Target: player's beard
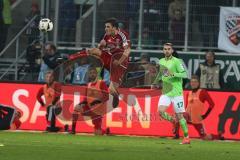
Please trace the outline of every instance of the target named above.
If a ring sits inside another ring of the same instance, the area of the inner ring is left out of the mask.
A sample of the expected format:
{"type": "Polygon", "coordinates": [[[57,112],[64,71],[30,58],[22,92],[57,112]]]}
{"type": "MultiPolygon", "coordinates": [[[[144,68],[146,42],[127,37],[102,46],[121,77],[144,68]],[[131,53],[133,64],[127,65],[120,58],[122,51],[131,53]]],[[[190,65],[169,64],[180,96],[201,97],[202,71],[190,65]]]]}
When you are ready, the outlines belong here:
{"type": "Polygon", "coordinates": [[[167,59],[171,58],[172,56],[172,54],[170,53],[166,53],[165,56],[167,59]]]}
{"type": "Polygon", "coordinates": [[[97,81],[97,77],[92,78],[94,77],[89,77],[89,82],[96,82],[97,81]]]}
{"type": "Polygon", "coordinates": [[[199,87],[198,88],[194,88],[193,87],[192,92],[194,92],[194,93],[198,91],[199,87]]]}
{"type": "Polygon", "coordinates": [[[49,86],[51,86],[52,85],[54,81],[51,81],[46,84],[49,86]]]}

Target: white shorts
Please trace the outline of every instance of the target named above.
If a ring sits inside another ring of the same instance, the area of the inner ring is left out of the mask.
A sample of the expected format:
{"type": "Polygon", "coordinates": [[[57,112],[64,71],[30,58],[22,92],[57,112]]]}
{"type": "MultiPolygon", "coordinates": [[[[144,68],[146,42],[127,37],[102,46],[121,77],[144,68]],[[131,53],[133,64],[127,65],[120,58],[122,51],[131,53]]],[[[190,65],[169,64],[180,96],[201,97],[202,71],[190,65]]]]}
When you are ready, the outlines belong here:
{"type": "Polygon", "coordinates": [[[159,110],[160,106],[167,106],[169,107],[172,102],[173,104],[175,113],[181,113],[185,112],[184,100],[183,96],[170,97],[165,95],[161,95],[159,100],[158,107],[159,110]]]}

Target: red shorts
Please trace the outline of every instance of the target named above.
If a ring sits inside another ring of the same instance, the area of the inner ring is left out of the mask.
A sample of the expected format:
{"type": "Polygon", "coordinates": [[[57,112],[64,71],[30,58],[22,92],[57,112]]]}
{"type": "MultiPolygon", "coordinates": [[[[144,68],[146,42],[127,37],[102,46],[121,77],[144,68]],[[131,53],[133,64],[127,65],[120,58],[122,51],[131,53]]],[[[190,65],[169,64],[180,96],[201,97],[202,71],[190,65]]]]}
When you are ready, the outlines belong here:
{"type": "Polygon", "coordinates": [[[101,56],[100,57],[104,64],[104,68],[105,68],[110,71],[111,62],[112,56],[112,54],[106,51],[102,51],[101,54],[101,56]]]}
{"type": "Polygon", "coordinates": [[[126,58],[124,62],[120,65],[117,66],[112,63],[115,60],[119,60],[121,58],[122,54],[123,53],[116,53],[112,55],[112,54],[106,51],[102,51],[102,53],[100,57],[102,60],[104,64],[104,69],[105,67],[108,71],[109,69],[110,75],[110,80],[117,83],[121,83],[122,79],[122,78],[124,74],[127,69],[128,63],[128,58],[126,58]]]}

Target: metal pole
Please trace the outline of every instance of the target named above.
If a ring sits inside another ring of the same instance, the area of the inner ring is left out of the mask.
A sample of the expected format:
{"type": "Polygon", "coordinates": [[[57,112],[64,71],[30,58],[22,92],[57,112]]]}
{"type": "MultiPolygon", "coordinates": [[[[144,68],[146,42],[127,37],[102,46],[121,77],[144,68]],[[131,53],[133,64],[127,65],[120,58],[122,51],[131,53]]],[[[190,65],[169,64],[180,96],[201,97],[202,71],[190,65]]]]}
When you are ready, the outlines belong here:
{"type": "MultiPolygon", "coordinates": [[[[45,16],[46,18],[50,18],[49,9],[50,11],[50,3],[52,2],[48,1],[45,0],[45,16]]],[[[44,34],[45,37],[43,38],[45,38],[44,43],[49,41],[49,35],[48,34],[44,34]]]]}
{"type": "Polygon", "coordinates": [[[142,43],[142,33],[143,19],[143,5],[144,1],[142,0],[140,0],[140,4],[139,15],[139,21],[138,25],[139,23],[138,32],[138,44],[137,49],[141,49],[142,43]]]}
{"type": "Polygon", "coordinates": [[[82,28],[83,24],[83,20],[81,17],[79,20],[79,29],[78,27],[79,31],[79,47],[81,47],[82,39],[82,37],[83,33],[82,35],[83,26],[82,28]]]}
{"type": "Polygon", "coordinates": [[[18,64],[19,56],[18,58],[19,52],[19,37],[16,41],[16,58],[15,71],[15,82],[18,78],[18,64]]]}
{"type": "Polygon", "coordinates": [[[58,33],[58,26],[59,12],[59,0],[56,0],[55,3],[55,18],[54,23],[55,25],[54,26],[53,41],[54,45],[57,45],[58,33]]]}
{"type": "Polygon", "coordinates": [[[188,41],[189,27],[189,5],[190,1],[188,0],[186,0],[186,11],[185,18],[186,16],[185,21],[185,38],[184,47],[184,51],[187,51],[188,49],[188,41]]]}
{"type": "MultiPolygon", "coordinates": [[[[41,18],[45,17],[45,0],[41,0],[41,18]]],[[[40,32],[40,40],[43,45],[45,42],[45,36],[43,32],[40,32]]],[[[43,47],[42,46],[42,51],[43,51],[43,47]]],[[[42,52],[42,53],[43,53],[43,52],[42,52]]]]}
{"type": "Polygon", "coordinates": [[[78,33],[79,34],[75,34],[79,37],[77,37],[78,41],[77,42],[79,43],[75,44],[79,47],[81,47],[82,39],[82,32],[83,18],[82,19],[83,12],[83,8],[84,4],[81,4],[80,7],[79,20],[78,19],[79,23],[78,30],[77,29],[78,33]]]}
{"type": "Polygon", "coordinates": [[[41,16],[45,16],[45,0],[41,0],[41,8],[40,13],[41,11],[41,16]]]}
{"type": "Polygon", "coordinates": [[[93,19],[92,34],[92,47],[95,47],[96,37],[96,23],[97,9],[98,0],[94,0],[94,3],[93,6],[94,4],[93,9],[93,19]]]}
{"type": "Polygon", "coordinates": [[[46,17],[48,17],[49,19],[50,15],[49,13],[50,7],[50,3],[52,2],[49,1],[44,2],[47,4],[45,4],[46,8],[45,6],[46,10],[45,13],[46,11],[46,17]]]}
{"type": "Polygon", "coordinates": [[[235,7],[237,6],[237,1],[235,0],[232,1],[232,6],[235,7]]]}

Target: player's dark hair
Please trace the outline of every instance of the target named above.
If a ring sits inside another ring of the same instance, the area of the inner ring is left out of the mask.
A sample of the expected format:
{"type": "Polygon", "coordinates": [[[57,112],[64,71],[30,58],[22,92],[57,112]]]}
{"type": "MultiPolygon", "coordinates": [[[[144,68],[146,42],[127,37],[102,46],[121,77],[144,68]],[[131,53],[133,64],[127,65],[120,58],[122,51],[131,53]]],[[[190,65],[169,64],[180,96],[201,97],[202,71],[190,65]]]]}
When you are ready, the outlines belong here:
{"type": "Polygon", "coordinates": [[[94,66],[90,66],[88,70],[89,73],[92,69],[93,70],[97,71],[97,68],[94,66]]]}
{"type": "Polygon", "coordinates": [[[191,79],[194,79],[198,81],[199,82],[200,81],[199,76],[195,75],[193,75],[192,74],[191,79]]]}
{"type": "Polygon", "coordinates": [[[57,50],[55,45],[54,44],[50,44],[50,46],[56,53],[56,49],[57,50]]]}
{"type": "Polygon", "coordinates": [[[116,18],[110,18],[106,20],[105,22],[106,23],[104,24],[109,23],[114,27],[118,28],[118,23],[116,18]]]}
{"type": "Polygon", "coordinates": [[[48,70],[45,74],[45,75],[50,74],[54,74],[54,71],[52,70],[48,70]]]}
{"type": "Polygon", "coordinates": [[[173,44],[169,42],[163,44],[169,46],[173,47],[173,44]]]}
{"type": "Polygon", "coordinates": [[[56,73],[53,71],[55,70],[48,70],[45,74],[45,76],[49,74],[53,76],[54,80],[56,76],[56,73]]]}

